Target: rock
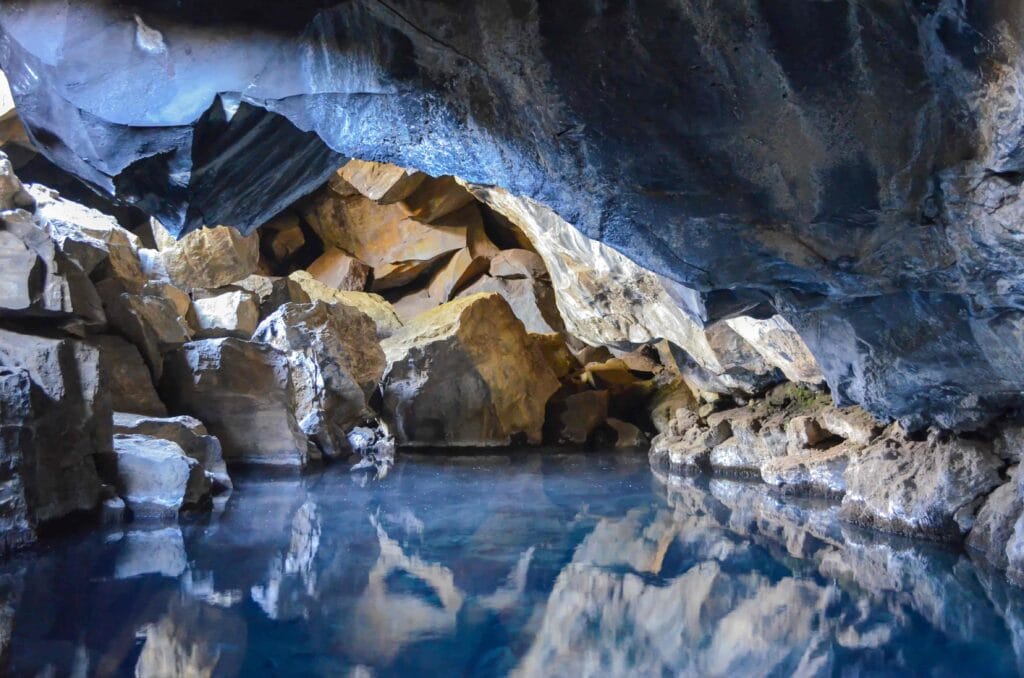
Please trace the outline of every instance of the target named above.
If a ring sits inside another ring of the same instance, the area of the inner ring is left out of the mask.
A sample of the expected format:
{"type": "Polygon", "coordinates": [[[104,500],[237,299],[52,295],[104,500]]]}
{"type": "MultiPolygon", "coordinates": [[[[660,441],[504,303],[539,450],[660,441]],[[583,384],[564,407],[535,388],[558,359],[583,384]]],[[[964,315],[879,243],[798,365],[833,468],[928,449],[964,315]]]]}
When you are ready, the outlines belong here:
{"type": "Polygon", "coordinates": [[[563,336],[556,333],[531,333],[530,338],[532,342],[542,353],[548,365],[560,381],[580,369],[580,364],[569,349],[563,336]]]}
{"type": "Polygon", "coordinates": [[[390,204],[404,200],[420,186],[427,177],[424,173],[407,170],[390,164],[364,161],[356,159],[352,159],[338,170],[337,174],[362,195],[380,204],[390,204]]]}
{"type": "Polygon", "coordinates": [[[958,511],[968,506],[1000,484],[1001,461],[992,453],[990,445],[978,441],[955,437],[946,438],[933,431],[925,441],[910,440],[895,427],[850,460],[844,475],[847,491],[843,501],[841,514],[844,520],[896,533],[937,538],[958,538],[965,530],[954,519],[958,511]]]}
{"type": "Polygon", "coordinates": [[[645,446],[647,442],[646,436],[638,427],[631,423],[615,418],[608,418],[606,424],[614,430],[616,435],[615,447],[629,449],[637,448],[645,446]]]}
{"type": "Polygon", "coordinates": [[[3,541],[10,546],[30,541],[39,527],[77,512],[93,510],[99,502],[100,483],[92,460],[93,454],[110,451],[111,422],[110,399],[101,375],[100,354],[96,348],[72,339],[36,337],[0,330],[0,442],[0,456],[4,470],[0,524],[4,529],[3,541]]]}
{"type": "Polygon", "coordinates": [[[278,466],[303,466],[311,459],[308,442],[296,418],[296,397],[288,357],[270,346],[228,338],[190,342],[167,356],[160,391],[171,412],[191,415],[205,423],[209,430],[221,443],[225,461],[278,466]]]}
{"type": "Polygon", "coordinates": [[[260,320],[260,311],[256,295],[250,292],[238,290],[225,292],[213,296],[195,300],[194,305],[196,320],[196,337],[201,339],[210,338],[232,337],[242,339],[250,339],[260,320]]]}
{"type": "Polygon", "coordinates": [[[813,447],[827,440],[832,433],[825,430],[819,425],[817,416],[801,415],[789,420],[786,426],[787,445],[790,450],[800,450],[813,447]]]}
{"type": "Polygon", "coordinates": [[[690,387],[684,381],[679,380],[661,389],[653,396],[649,405],[650,417],[658,433],[679,432],[675,422],[678,417],[697,410],[698,406],[698,401],[690,387]]]}
{"type": "Polygon", "coordinates": [[[214,493],[231,488],[232,484],[226,468],[220,443],[216,437],[210,435],[202,422],[190,416],[158,417],[115,411],[113,415],[113,430],[115,434],[140,435],[169,441],[179,446],[185,454],[199,463],[214,493]]]}
{"type": "Polygon", "coordinates": [[[846,489],[844,475],[851,457],[859,452],[860,447],[854,443],[839,443],[826,449],[813,449],[801,452],[792,452],[784,456],[770,459],[760,465],[762,479],[769,484],[789,490],[822,494],[842,494],[846,489]]]}
{"type": "Polygon", "coordinates": [[[399,445],[491,446],[509,444],[515,436],[533,443],[540,443],[546,403],[560,385],[543,357],[501,296],[490,294],[459,299],[422,314],[382,343],[389,364],[384,380],[384,415],[389,419],[399,445]]]}
{"type": "Polygon", "coordinates": [[[544,282],[526,278],[515,278],[507,279],[484,276],[474,283],[465,288],[459,296],[467,296],[483,293],[497,293],[506,299],[516,315],[524,324],[529,332],[542,334],[564,332],[565,326],[559,313],[551,287],[544,282]]]}
{"type": "Polygon", "coordinates": [[[702,423],[697,415],[692,410],[681,408],[677,412],[670,425],[652,440],[649,456],[653,463],[666,463],[673,469],[706,469],[710,464],[711,451],[728,440],[733,433],[727,421],[720,421],[710,426],[702,423]]]}
{"type": "Polygon", "coordinates": [[[57,249],[56,245],[44,229],[39,226],[26,211],[4,212],[0,217],[0,314],[7,316],[28,316],[77,319],[91,325],[102,325],[105,321],[101,301],[94,286],[79,266],[57,249]]]}
{"type": "Polygon", "coordinates": [[[140,678],[155,678],[161,676],[188,676],[193,677],[234,676],[244,674],[247,644],[247,628],[244,618],[237,613],[185,596],[172,598],[169,609],[153,623],[145,625],[140,631],[143,641],[133,674],[140,678]]]}
{"type": "Polygon", "coordinates": [[[861,408],[856,406],[846,407],[847,408],[828,407],[820,411],[816,416],[817,420],[824,429],[843,438],[862,445],[867,445],[882,432],[882,426],[871,415],[861,408]]]}
{"type": "Polygon", "coordinates": [[[431,223],[468,205],[474,200],[473,195],[462,186],[458,182],[454,177],[428,178],[410,195],[403,200],[403,205],[410,215],[421,222],[431,223]]]}
{"type": "Polygon", "coordinates": [[[607,391],[597,391],[590,390],[567,396],[561,403],[552,406],[556,412],[553,423],[557,440],[563,443],[585,444],[595,430],[606,422],[608,413],[609,395],[607,391]]]}
{"type": "Polygon", "coordinates": [[[112,410],[155,416],[167,416],[166,408],[157,395],[152,375],[137,348],[132,344],[120,337],[108,335],[92,337],[89,342],[99,348],[101,372],[109,390],[112,410]]]}
{"type": "Polygon", "coordinates": [[[276,262],[283,262],[289,259],[304,247],[306,243],[305,234],[302,229],[298,216],[291,213],[285,213],[277,217],[261,227],[260,243],[262,247],[269,251],[276,262]]]}
{"type": "Polygon", "coordinates": [[[777,315],[765,320],[760,320],[743,316],[727,320],[726,323],[761,355],[767,363],[780,369],[789,381],[816,384],[824,382],[824,376],[812,354],[797,332],[782,316],[777,315]]]}
{"type": "Polygon", "coordinates": [[[403,325],[391,304],[382,297],[372,293],[343,291],[330,288],[315,280],[305,271],[298,271],[291,274],[289,278],[300,285],[313,301],[322,301],[330,304],[339,303],[355,307],[372,318],[377,326],[377,333],[378,339],[386,339],[400,329],[403,325]]]}
{"type": "Polygon", "coordinates": [[[260,324],[252,340],[270,345],[288,356],[296,401],[295,414],[303,431],[327,457],[337,457],[348,451],[347,432],[355,425],[375,416],[368,402],[379,383],[386,366],[384,353],[377,342],[375,325],[371,318],[356,308],[342,304],[315,303],[309,304],[285,304],[260,324]]]}
{"type": "Polygon", "coordinates": [[[20,209],[32,210],[34,206],[34,199],[24,187],[16,175],[9,159],[5,153],[0,152],[0,211],[20,209]]]}
{"type": "Polygon", "coordinates": [[[1019,463],[1024,457],[1024,424],[1018,421],[1004,421],[999,425],[994,444],[994,452],[1003,459],[1013,463],[1019,463]]]}
{"type": "Polygon", "coordinates": [[[171,282],[185,290],[223,287],[255,273],[259,263],[259,235],[244,236],[233,228],[226,226],[217,226],[212,228],[204,228],[191,232],[176,242],[163,237],[160,249],[162,258],[171,282]]]}
{"type": "MultiPolygon", "coordinates": [[[[1006,570],[1010,565],[1008,554],[1012,543],[1018,540],[1015,527],[1024,510],[1024,496],[1021,491],[1019,467],[1015,466],[1008,473],[1010,480],[1002,484],[989,494],[981,508],[966,540],[966,545],[971,551],[980,555],[993,566],[1006,570]]],[[[1018,572],[1024,572],[1024,561],[1018,561],[1013,564],[1018,572]]]]}
{"type": "Polygon", "coordinates": [[[155,296],[162,297],[171,303],[179,317],[192,329],[195,322],[195,316],[191,297],[179,288],[169,283],[152,281],[146,283],[142,289],[142,294],[148,296],[155,296]]]}
{"type": "Polygon", "coordinates": [[[180,446],[170,441],[143,435],[116,434],[113,439],[114,450],[112,455],[103,455],[98,461],[101,472],[109,477],[133,514],[144,517],[173,515],[183,508],[198,508],[209,499],[209,484],[199,463],[186,455],[180,446]]]}
{"type": "Polygon", "coordinates": [[[534,252],[523,249],[511,249],[502,251],[491,260],[489,271],[492,277],[507,279],[539,279],[549,277],[542,258],[534,252]]]}
{"type": "Polygon", "coordinates": [[[164,297],[143,294],[119,293],[116,285],[107,285],[111,280],[100,284],[100,290],[111,326],[137,346],[148,365],[155,380],[159,380],[162,373],[163,355],[192,339],[191,327],[178,314],[174,304],[164,297]]]}
{"type": "MultiPolygon", "coordinates": [[[[260,320],[264,319],[285,303],[310,303],[311,299],[301,285],[293,279],[284,277],[273,277],[254,274],[233,283],[232,287],[248,290],[256,295],[259,301],[260,309],[260,320]]],[[[317,284],[315,280],[311,283],[317,284]]]]}
{"type": "Polygon", "coordinates": [[[303,214],[325,244],[346,252],[374,268],[374,291],[399,287],[411,282],[442,257],[467,245],[467,230],[464,224],[449,226],[432,226],[407,217],[405,212],[397,205],[379,205],[361,196],[343,197],[332,191],[323,191],[308,205],[303,214]]]}
{"type": "Polygon", "coordinates": [[[364,291],[371,270],[367,265],[338,248],[328,247],[324,253],[309,266],[307,270],[313,278],[329,287],[340,290],[353,291],[364,291]]]}

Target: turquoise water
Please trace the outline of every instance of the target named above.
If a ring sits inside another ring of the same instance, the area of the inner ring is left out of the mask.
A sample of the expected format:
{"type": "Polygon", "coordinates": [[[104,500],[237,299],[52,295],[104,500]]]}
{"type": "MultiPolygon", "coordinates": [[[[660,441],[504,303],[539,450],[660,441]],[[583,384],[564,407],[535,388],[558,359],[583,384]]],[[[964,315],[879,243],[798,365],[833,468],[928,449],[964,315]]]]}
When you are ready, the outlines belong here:
{"type": "Polygon", "coordinates": [[[0,642],[6,643],[4,662],[10,675],[173,675],[192,669],[199,675],[294,676],[478,676],[1015,675],[1024,664],[1024,595],[956,550],[886,539],[842,527],[831,504],[777,498],[762,486],[720,479],[671,479],[654,475],[642,455],[520,455],[501,457],[404,457],[385,480],[373,482],[340,468],[298,479],[241,474],[229,502],[210,520],[181,526],[139,525],[60,537],[0,568],[0,642]]]}

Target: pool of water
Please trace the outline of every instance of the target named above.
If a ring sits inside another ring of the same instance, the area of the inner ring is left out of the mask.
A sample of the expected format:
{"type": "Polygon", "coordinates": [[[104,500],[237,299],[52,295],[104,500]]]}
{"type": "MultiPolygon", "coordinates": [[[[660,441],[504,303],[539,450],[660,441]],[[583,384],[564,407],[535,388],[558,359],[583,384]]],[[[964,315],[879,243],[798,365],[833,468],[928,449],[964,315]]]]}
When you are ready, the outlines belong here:
{"type": "Polygon", "coordinates": [[[134,525],[56,538],[0,567],[0,634],[6,671],[10,675],[136,675],[355,676],[882,675],[1015,675],[1024,664],[1024,595],[959,552],[852,531],[837,522],[835,506],[821,502],[781,500],[763,486],[715,478],[673,479],[654,474],[643,457],[628,455],[523,455],[486,457],[404,457],[385,480],[370,482],[339,467],[300,479],[241,474],[231,499],[210,520],[186,525],[134,525]]]}

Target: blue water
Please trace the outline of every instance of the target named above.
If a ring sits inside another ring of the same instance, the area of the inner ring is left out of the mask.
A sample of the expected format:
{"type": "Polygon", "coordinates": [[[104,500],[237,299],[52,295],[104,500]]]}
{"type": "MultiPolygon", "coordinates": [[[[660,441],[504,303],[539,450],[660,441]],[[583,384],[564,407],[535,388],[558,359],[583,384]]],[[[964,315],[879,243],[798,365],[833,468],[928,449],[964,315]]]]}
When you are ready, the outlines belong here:
{"type": "Polygon", "coordinates": [[[830,503],[778,499],[761,485],[718,479],[660,478],[640,455],[525,455],[441,458],[405,456],[383,481],[369,482],[340,468],[300,478],[239,475],[231,499],[210,520],[180,526],[138,525],[58,537],[0,567],[0,641],[10,675],[137,675],[354,676],[481,676],[1012,675],[1024,665],[1024,595],[958,551],[864,534],[841,526],[830,503]]]}

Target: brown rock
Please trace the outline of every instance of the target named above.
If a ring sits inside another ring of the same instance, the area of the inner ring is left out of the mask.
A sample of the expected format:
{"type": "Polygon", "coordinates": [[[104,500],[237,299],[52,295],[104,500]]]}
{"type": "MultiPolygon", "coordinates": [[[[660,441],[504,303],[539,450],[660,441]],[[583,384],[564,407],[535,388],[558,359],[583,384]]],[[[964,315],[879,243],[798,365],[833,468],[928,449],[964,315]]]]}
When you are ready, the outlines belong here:
{"type": "Polygon", "coordinates": [[[412,171],[390,164],[352,159],[336,173],[362,195],[380,204],[391,204],[405,199],[419,187],[428,176],[423,173],[412,171]]]}
{"type": "Polygon", "coordinates": [[[304,233],[297,215],[285,212],[260,228],[260,239],[261,245],[273,258],[275,262],[284,262],[305,246],[306,242],[304,233]]]}
{"type": "Polygon", "coordinates": [[[172,303],[163,297],[125,293],[118,293],[117,285],[107,285],[113,281],[105,281],[99,286],[111,326],[137,346],[149,366],[155,380],[159,380],[162,370],[163,354],[180,346],[192,338],[191,330],[172,303]]]}
{"type": "Polygon", "coordinates": [[[406,445],[480,446],[509,444],[514,436],[521,435],[534,444],[541,441],[546,402],[560,386],[540,351],[530,340],[523,326],[500,295],[474,295],[448,303],[419,316],[381,344],[389,360],[384,382],[384,409],[399,443],[406,445]]]}
{"type": "Polygon", "coordinates": [[[376,323],[378,339],[384,339],[390,336],[400,329],[403,325],[391,304],[381,296],[371,293],[336,290],[325,285],[315,280],[305,271],[298,271],[291,274],[289,278],[300,285],[313,301],[322,301],[329,304],[343,304],[354,307],[367,314],[376,323]]]}
{"type": "Polygon", "coordinates": [[[364,291],[370,272],[370,267],[343,251],[333,247],[328,247],[325,252],[310,265],[307,270],[313,278],[330,287],[341,290],[354,291],[364,291]]]}
{"type": "Polygon", "coordinates": [[[532,279],[524,278],[515,278],[507,279],[484,276],[464,289],[458,296],[467,296],[483,293],[496,293],[505,298],[516,315],[524,324],[529,332],[544,334],[564,331],[564,327],[550,286],[532,279]]]}
{"type": "Polygon", "coordinates": [[[473,196],[452,177],[441,177],[426,180],[411,194],[402,203],[409,215],[422,222],[431,223],[438,219],[454,212],[473,202],[473,196]]]}
{"type": "Polygon", "coordinates": [[[254,274],[234,283],[232,287],[247,290],[256,295],[260,308],[260,320],[264,319],[285,303],[311,303],[311,298],[299,283],[291,278],[266,276],[254,274]]]}
{"type": "Polygon", "coordinates": [[[607,391],[595,391],[589,390],[566,397],[563,402],[556,405],[555,425],[558,442],[567,443],[582,444],[587,442],[593,432],[607,421],[609,395],[607,391]]]}
{"type": "Polygon", "coordinates": [[[632,449],[646,446],[647,441],[646,437],[640,428],[631,423],[615,418],[608,418],[606,424],[615,431],[616,435],[615,448],[632,449]]]}
{"type": "Polygon", "coordinates": [[[555,333],[530,333],[530,339],[542,353],[548,365],[559,380],[565,379],[578,370],[580,366],[574,355],[568,348],[562,335],[555,333]]]}
{"type": "Polygon", "coordinates": [[[259,265],[259,232],[244,237],[236,230],[227,226],[217,226],[212,228],[205,228],[189,233],[177,242],[163,238],[157,239],[167,273],[174,284],[185,290],[223,287],[256,272],[259,265]]]}

